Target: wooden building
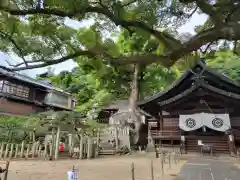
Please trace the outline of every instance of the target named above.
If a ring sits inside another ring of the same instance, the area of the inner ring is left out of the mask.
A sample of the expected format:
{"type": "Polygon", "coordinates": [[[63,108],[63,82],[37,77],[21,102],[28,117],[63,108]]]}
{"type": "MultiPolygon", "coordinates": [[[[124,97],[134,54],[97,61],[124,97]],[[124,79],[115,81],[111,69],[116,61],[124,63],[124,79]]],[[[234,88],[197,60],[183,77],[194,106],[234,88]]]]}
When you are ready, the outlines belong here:
{"type": "MultiPolygon", "coordinates": [[[[176,81],[169,89],[164,92],[159,93],[138,103],[141,109],[151,115],[153,116],[147,119],[149,130],[149,134],[156,145],[163,146],[181,146],[187,152],[196,152],[200,151],[200,147],[207,144],[214,147],[215,152],[220,153],[236,153],[236,149],[240,144],[240,110],[238,109],[240,106],[240,85],[230,79],[226,76],[206,66],[204,61],[200,60],[194,67],[186,71],[179,80],[176,81]]],[[[107,110],[113,112],[113,111],[114,110],[107,110]]]]}
{"type": "Polygon", "coordinates": [[[76,100],[70,95],[72,94],[67,93],[60,89],[54,87],[49,83],[41,81],[38,81],[32,78],[10,71],[0,66],[0,114],[5,115],[25,115],[42,112],[52,109],[57,111],[62,110],[70,110],[75,106],[76,100]]]}
{"type": "Polygon", "coordinates": [[[165,145],[182,145],[187,152],[199,151],[201,145],[206,144],[213,145],[216,152],[225,153],[236,152],[236,148],[240,139],[240,112],[238,108],[240,107],[240,85],[230,79],[226,76],[206,66],[204,61],[200,60],[194,67],[186,71],[181,78],[174,83],[171,88],[164,92],[155,95],[139,103],[139,106],[145,111],[151,114],[155,118],[149,119],[149,129],[150,127],[152,137],[156,144],[165,145]]]}

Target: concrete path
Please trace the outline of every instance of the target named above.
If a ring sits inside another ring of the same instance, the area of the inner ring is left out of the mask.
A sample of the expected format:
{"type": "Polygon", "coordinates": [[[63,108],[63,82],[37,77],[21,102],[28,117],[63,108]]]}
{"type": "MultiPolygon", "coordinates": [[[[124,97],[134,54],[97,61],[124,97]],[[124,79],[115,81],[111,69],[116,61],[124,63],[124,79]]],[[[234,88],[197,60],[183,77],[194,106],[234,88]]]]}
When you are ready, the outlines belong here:
{"type": "Polygon", "coordinates": [[[235,165],[228,160],[219,158],[218,158],[196,157],[198,158],[193,158],[188,161],[184,166],[180,172],[179,176],[175,179],[178,180],[239,180],[240,178],[240,169],[234,166],[235,165]]]}

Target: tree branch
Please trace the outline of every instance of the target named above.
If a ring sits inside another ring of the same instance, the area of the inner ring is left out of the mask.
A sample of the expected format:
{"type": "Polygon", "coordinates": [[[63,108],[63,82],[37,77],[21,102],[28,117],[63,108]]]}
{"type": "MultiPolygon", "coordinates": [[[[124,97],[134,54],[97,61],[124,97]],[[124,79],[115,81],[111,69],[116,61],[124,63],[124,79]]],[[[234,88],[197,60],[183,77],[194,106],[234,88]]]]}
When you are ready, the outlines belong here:
{"type": "Polygon", "coordinates": [[[198,7],[196,7],[189,15],[188,13],[188,17],[191,18],[193,15],[198,9],[198,7]]]}
{"type": "Polygon", "coordinates": [[[90,6],[86,8],[79,10],[75,12],[68,12],[53,8],[31,9],[22,10],[12,9],[1,7],[0,6],[0,11],[1,9],[11,14],[12,15],[22,16],[27,15],[42,14],[53,15],[61,17],[67,17],[72,18],[77,15],[80,14],[90,13],[90,12],[104,15],[107,17],[118,26],[121,26],[126,29],[129,29],[129,27],[134,27],[142,29],[156,37],[159,40],[163,43],[166,48],[173,49],[177,46],[181,44],[180,41],[174,38],[168,34],[166,33],[155,30],[144,23],[138,21],[134,21],[121,19],[115,16],[111,11],[106,8],[98,7],[92,7],[90,6]]]}
{"type": "Polygon", "coordinates": [[[33,64],[26,67],[20,67],[23,63],[12,69],[16,71],[43,67],[63,62],[70,59],[73,59],[79,56],[83,56],[92,57],[101,56],[109,62],[111,63],[124,64],[150,64],[155,62],[164,64],[166,66],[170,66],[176,62],[177,60],[190,53],[197,50],[203,46],[207,44],[221,39],[231,40],[236,40],[240,39],[240,24],[234,23],[225,24],[218,14],[213,14],[217,11],[209,4],[204,0],[189,0],[192,2],[197,2],[197,4],[203,12],[211,16],[214,23],[216,23],[217,27],[211,28],[201,32],[193,37],[188,41],[183,44],[178,40],[165,33],[155,30],[147,25],[141,22],[129,20],[121,19],[115,15],[108,9],[97,6],[95,7],[90,6],[86,8],[80,10],[72,11],[64,11],[59,9],[53,8],[28,9],[26,10],[11,9],[2,7],[0,7],[0,10],[4,10],[9,13],[13,15],[19,15],[17,16],[26,15],[42,14],[53,15],[63,17],[68,17],[73,18],[80,14],[90,13],[89,12],[101,14],[107,17],[117,25],[119,25],[127,29],[130,27],[134,27],[142,29],[155,36],[159,40],[164,43],[165,47],[169,50],[166,54],[159,55],[151,53],[147,54],[141,54],[130,56],[123,56],[116,58],[111,57],[106,51],[97,49],[75,51],[75,53],[56,59],[52,60],[43,60],[43,59],[35,61],[27,62],[33,64]]]}
{"type": "Polygon", "coordinates": [[[26,67],[28,66],[26,59],[25,59],[23,50],[20,48],[16,42],[11,36],[4,32],[0,30],[0,37],[4,38],[10,41],[15,47],[18,51],[20,56],[23,60],[26,67]]]}
{"type": "Polygon", "coordinates": [[[214,9],[214,7],[209,4],[208,4],[206,0],[196,0],[196,3],[197,5],[201,10],[202,11],[206,14],[210,16],[211,19],[216,26],[219,26],[223,24],[223,22],[224,18],[214,9]]]}
{"type": "Polygon", "coordinates": [[[28,69],[40,68],[59,63],[63,62],[67,60],[82,56],[92,57],[101,56],[110,63],[119,65],[134,64],[142,64],[144,65],[154,63],[160,63],[166,66],[170,66],[174,64],[177,60],[190,53],[197,50],[204,45],[208,43],[216,41],[220,39],[232,40],[236,40],[240,39],[240,25],[234,23],[233,25],[225,26],[221,28],[212,28],[204,31],[193,37],[188,41],[177,48],[164,55],[158,55],[153,53],[145,54],[141,54],[129,56],[121,56],[117,58],[111,57],[106,51],[98,49],[94,49],[87,51],[79,50],[74,53],[58,59],[52,60],[43,60],[33,61],[30,63],[34,63],[38,62],[42,64],[30,65],[27,67],[19,67],[11,69],[17,71],[28,69]]]}
{"type": "Polygon", "coordinates": [[[29,69],[40,68],[52,65],[61,63],[71,59],[73,59],[80,56],[94,57],[97,57],[95,56],[100,55],[93,51],[88,51],[80,50],[73,53],[60,58],[52,60],[44,60],[44,59],[33,61],[26,61],[28,64],[32,63],[31,64],[35,63],[39,63],[41,64],[30,65],[26,67],[19,67],[25,64],[24,63],[20,63],[13,66],[15,67],[11,70],[18,71],[29,69]]]}
{"type": "Polygon", "coordinates": [[[238,41],[236,39],[234,42],[233,53],[237,55],[239,55],[237,51],[237,49],[238,41]]]}
{"type": "Polygon", "coordinates": [[[211,46],[214,42],[210,42],[210,44],[209,42],[204,51],[200,48],[200,50],[203,54],[207,54],[206,53],[211,46]]]}

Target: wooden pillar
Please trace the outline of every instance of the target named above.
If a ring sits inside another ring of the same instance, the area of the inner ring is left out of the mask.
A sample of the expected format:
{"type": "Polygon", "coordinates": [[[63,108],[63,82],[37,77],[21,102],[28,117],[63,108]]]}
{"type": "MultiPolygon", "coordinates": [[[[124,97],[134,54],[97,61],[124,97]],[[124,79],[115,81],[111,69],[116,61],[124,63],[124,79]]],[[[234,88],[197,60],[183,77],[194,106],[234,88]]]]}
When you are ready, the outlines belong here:
{"type": "Polygon", "coordinates": [[[15,158],[17,158],[19,149],[19,144],[16,144],[15,149],[15,158]]]}
{"type": "Polygon", "coordinates": [[[55,147],[55,154],[54,159],[57,160],[59,156],[59,150],[60,136],[60,128],[58,125],[57,129],[56,140],[55,144],[56,142],[55,147]]]}
{"type": "Polygon", "coordinates": [[[163,116],[162,109],[161,109],[159,114],[160,122],[160,129],[162,132],[163,128],[163,116]]]}
{"type": "Polygon", "coordinates": [[[3,156],[4,151],[5,143],[2,143],[0,153],[0,158],[4,157],[3,156]]]}
{"type": "Polygon", "coordinates": [[[32,158],[36,157],[35,156],[36,143],[37,142],[33,141],[32,148],[31,152],[32,150],[32,158]]]}
{"type": "Polygon", "coordinates": [[[30,144],[27,144],[27,150],[25,156],[25,158],[28,158],[29,154],[30,146],[30,144]]]}
{"type": "Polygon", "coordinates": [[[39,144],[38,149],[37,156],[40,157],[41,155],[42,146],[43,145],[39,144]]]}
{"type": "Polygon", "coordinates": [[[46,159],[47,155],[48,151],[47,153],[48,143],[46,136],[45,138],[44,145],[44,149],[43,158],[46,159]]]}
{"type": "Polygon", "coordinates": [[[34,143],[36,141],[35,130],[35,128],[32,133],[32,138],[34,143]]]}
{"type": "Polygon", "coordinates": [[[129,126],[126,126],[126,129],[128,141],[127,145],[128,143],[128,148],[131,149],[131,145],[130,134],[130,130],[129,126]]]}
{"type": "Polygon", "coordinates": [[[21,148],[20,158],[22,158],[24,153],[25,143],[26,142],[22,141],[21,148]]]}
{"type": "Polygon", "coordinates": [[[8,154],[9,145],[8,142],[5,149],[4,158],[7,158],[8,154]]]}
{"type": "Polygon", "coordinates": [[[119,147],[119,140],[118,135],[119,137],[118,132],[118,128],[115,124],[114,128],[115,138],[116,145],[116,149],[120,148],[119,147]]]}
{"type": "Polygon", "coordinates": [[[68,134],[68,143],[69,153],[71,156],[72,152],[72,134],[68,134]]]}
{"type": "Polygon", "coordinates": [[[11,145],[9,157],[11,159],[13,155],[14,144],[12,143],[11,145]]]}
{"type": "Polygon", "coordinates": [[[236,152],[235,141],[234,135],[231,133],[229,136],[228,140],[230,152],[232,157],[233,156],[238,152],[236,152]]]}
{"type": "Polygon", "coordinates": [[[55,129],[56,128],[52,127],[52,133],[51,131],[52,139],[50,149],[50,155],[49,156],[51,161],[53,158],[54,149],[55,135],[55,129]]]}
{"type": "Polygon", "coordinates": [[[53,156],[53,143],[51,142],[47,145],[49,145],[50,152],[49,155],[49,159],[52,160],[53,156]]]}
{"type": "Polygon", "coordinates": [[[82,133],[80,136],[80,141],[79,154],[79,158],[82,159],[83,159],[84,143],[83,145],[84,137],[82,133]]]}
{"type": "Polygon", "coordinates": [[[7,180],[8,174],[8,172],[10,161],[7,161],[6,163],[5,170],[6,168],[4,175],[3,180],[7,180]]]}
{"type": "Polygon", "coordinates": [[[97,133],[97,139],[96,144],[97,148],[99,148],[100,136],[100,128],[98,128],[97,133]]]}
{"type": "Polygon", "coordinates": [[[181,138],[180,152],[182,155],[184,153],[185,155],[186,151],[186,143],[185,145],[186,139],[184,135],[182,135],[181,138]]]}
{"type": "Polygon", "coordinates": [[[90,137],[88,137],[87,148],[87,158],[90,159],[92,158],[92,138],[90,137]]]}

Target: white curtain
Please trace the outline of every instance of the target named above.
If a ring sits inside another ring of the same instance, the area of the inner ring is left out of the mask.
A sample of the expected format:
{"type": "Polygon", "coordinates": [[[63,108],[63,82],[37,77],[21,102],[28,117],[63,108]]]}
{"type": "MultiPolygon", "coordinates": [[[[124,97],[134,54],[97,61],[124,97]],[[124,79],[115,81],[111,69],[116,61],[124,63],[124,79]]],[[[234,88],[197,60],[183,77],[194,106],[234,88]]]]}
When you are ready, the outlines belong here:
{"type": "Polygon", "coordinates": [[[204,126],[215,130],[218,131],[224,132],[231,128],[229,114],[218,114],[202,113],[198,113],[200,114],[184,115],[180,115],[179,120],[179,126],[182,130],[186,131],[190,131],[198,129],[204,126]]]}
{"type": "Polygon", "coordinates": [[[201,118],[199,115],[200,114],[193,114],[191,115],[180,115],[179,120],[179,125],[180,129],[184,130],[185,131],[191,131],[201,128],[203,126],[201,118]]]}
{"type": "Polygon", "coordinates": [[[216,114],[202,113],[202,115],[201,116],[204,123],[203,123],[205,126],[214,130],[224,132],[230,129],[231,126],[230,121],[229,114],[216,114]]]}

